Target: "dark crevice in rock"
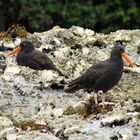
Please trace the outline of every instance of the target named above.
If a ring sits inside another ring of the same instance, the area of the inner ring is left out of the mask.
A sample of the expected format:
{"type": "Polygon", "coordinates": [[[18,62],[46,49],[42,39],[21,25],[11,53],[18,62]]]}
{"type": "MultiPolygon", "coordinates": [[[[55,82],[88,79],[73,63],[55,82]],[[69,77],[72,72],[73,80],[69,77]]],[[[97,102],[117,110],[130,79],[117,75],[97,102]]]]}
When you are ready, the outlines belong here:
{"type": "Polygon", "coordinates": [[[117,126],[121,126],[126,124],[130,122],[129,121],[133,118],[130,117],[129,118],[117,119],[113,120],[112,122],[108,122],[104,124],[105,123],[101,123],[101,124],[103,127],[106,126],[110,127],[117,126]]]}
{"type": "Polygon", "coordinates": [[[64,132],[65,128],[62,128],[62,129],[58,131],[55,135],[57,137],[61,139],[59,140],[68,140],[69,137],[64,134],[64,132]]]}
{"type": "Polygon", "coordinates": [[[64,90],[64,85],[58,83],[54,83],[50,85],[50,88],[54,90],[64,90]]]}

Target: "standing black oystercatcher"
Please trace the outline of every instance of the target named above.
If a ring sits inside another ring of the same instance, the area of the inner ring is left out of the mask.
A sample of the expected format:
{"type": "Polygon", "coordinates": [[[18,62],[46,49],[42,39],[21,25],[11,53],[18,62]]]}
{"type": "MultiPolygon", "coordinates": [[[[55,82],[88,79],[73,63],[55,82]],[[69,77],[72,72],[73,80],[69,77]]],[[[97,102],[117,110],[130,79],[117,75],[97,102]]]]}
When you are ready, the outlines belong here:
{"type": "Polygon", "coordinates": [[[27,40],[26,41],[22,41],[19,46],[7,55],[7,57],[12,55],[16,53],[17,51],[18,53],[16,58],[17,62],[18,65],[30,67],[32,69],[39,70],[43,70],[47,69],[48,70],[52,70],[57,71],[60,76],[64,76],[62,72],[56,67],[46,54],[43,53],[37,50],[35,50],[35,47],[32,42],[31,42],[27,40]]]}
{"type": "Polygon", "coordinates": [[[64,92],[72,93],[76,91],[81,89],[85,89],[94,93],[94,98],[96,106],[98,103],[97,97],[97,93],[100,93],[102,97],[102,101],[103,107],[105,104],[105,93],[110,89],[117,84],[122,76],[123,70],[123,62],[122,55],[130,65],[133,65],[131,61],[127,55],[125,53],[125,47],[121,44],[118,41],[117,44],[112,49],[111,53],[110,58],[106,60],[93,65],[81,76],[69,83],[68,88],[64,90],[66,91],[64,92]]]}

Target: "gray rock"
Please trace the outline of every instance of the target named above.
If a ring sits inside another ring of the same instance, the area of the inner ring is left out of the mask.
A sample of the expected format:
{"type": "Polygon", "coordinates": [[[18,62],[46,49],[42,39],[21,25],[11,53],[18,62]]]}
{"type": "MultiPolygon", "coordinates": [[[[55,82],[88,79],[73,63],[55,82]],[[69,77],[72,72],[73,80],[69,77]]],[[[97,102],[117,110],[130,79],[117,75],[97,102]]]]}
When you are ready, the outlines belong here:
{"type": "MultiPolygon", "coordinates": [[[[81,27],[74,26],[69,29],[61,28],[58,26],[50,30],[42,33],[28,34],[27,38],[34,42],[38,50],[42,51],[47,54],[58,68],[68,75],[68,79],[59,76],[56,72],[44,70],[45,71],[39,71],[33,70],[27,67],[21,67],[16,65],[14,56],[6,59],[7,67],[4,72],[0,77],[0,104],[1,126],[0,139],[11,139],[11,138],[19,140],[29,139],[33,140],[48,139],[59,139],[80,140],[88,139],[90,140],[95,139],[99,140],[104,139],[108,140],[112,138],[123,139],[140,139],[139,119],[140,120],[139,114],[140,82],[139,67],[131,69],[125,62],[125,68],[121,81],[112,90],[108,91],[106,100],[114,102],[115,105],[108,110],[101,109],[97,110],[97,114],[89,114],[88,119],[80,115],[86,113],[87,106],[93,98],[94,96],[86,97],[88,93],[81,90],[69,95],[62,90],[53,90],[50,88],[52,84],[57,83],[66,86],[68,82],[76,78],[82,74],[94,63],[107,59],[113,46],[114,41],[119,40],[125,41],[126,51],[131,57],[134,63],[139,66],[139,54],[137,53],[139,45],[140,35],[140,30],[121,30],[107,34],[96,33],[89,29],[85,29],[81,27]],[[34,122],[38,122],[35,126],[34,122]]],[[[19,43],[20,39],[15,42],[6,42],[5,47],[13,47],[19,43]]],[[[88,108],[94,109],[91,104],[88,108]]],[[[8,53],[7,51],[3,53],[8,53]]]]}
{"type": "Polygon", "coordinates": [[[9,118],[2,116],[0,116],[0,129],[12,126],[13,124],[13,123],[9,118]]]}
{"type": "Polygon", "coordinates": [[[101,125],[104,126],[112,127],[115,126],[119,126],[129,123],[129,122],[132,118],[130,116],[128,117],[129,116],[125,117],[127,116],[116,115],[112,115],[112,116],[102,119],[101,125]]]}
{"type": "Polygon", "coordinates": [[[72,26],[69,30],[75,35],[81,37],[85,35],[84,30],[84,28],[76,26],[72,26]]]}
{"type": "Polygon", "coordinates": [[[46,134],[40,134],[33,139],[34,140],[60,140],[60,139],[56,137],[50,133],[51,134],[48,133],[46,134]]]}

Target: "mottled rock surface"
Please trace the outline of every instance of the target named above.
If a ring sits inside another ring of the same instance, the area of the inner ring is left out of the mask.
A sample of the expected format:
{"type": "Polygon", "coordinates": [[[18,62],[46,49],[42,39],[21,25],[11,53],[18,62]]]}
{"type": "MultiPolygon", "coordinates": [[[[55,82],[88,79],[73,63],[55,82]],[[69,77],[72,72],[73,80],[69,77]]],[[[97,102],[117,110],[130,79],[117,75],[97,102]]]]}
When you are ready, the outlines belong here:
{"type": "MultiPolygon", "coordinates": [[[[106,35],[104,34],[97,33],[89,29],[85,29],[81,27],[74,26],[69,29],[64,29],[57,26],[48,31],[40,33],[28,34],[26,38],[34,42],[37,49],[47,54],[50,58],[64,74],[69,78],[61,77],[56,73],[58,72],[44,70],[40,71],[33,70],[29,68],[17,66],[14,56],[6,59],[7,68],[2,72],[0,74],[0,139],[15,140],[22,140],[26,139],[33,140],[86,140],[84,139],[93,140],[115,140],[119,139],[126,140],[140,140],[140,61],[140,56],[139,52],[140,44],[140,30],[120,30],[106,35]],[[128,68],[128,66],[125,62],[126,69],[125,67],[121,82],[107,93],[107,100],[115,103],[116,104],[105,109],[99,108],[96,110],[94,105],[88,96],[92,96],[82,90],[78,91],[73,94],[68,94],[63,91],[69,81],[79,76],[83,73],[93,64],[108,58],[113,44],[117,40],[123,41],[126,47],[126,51],[137,66],[135,69],[128,68]]],[[[3,46],[5,51],[2,52],[4,55],[8,53],[7,49],[11,49],[20,42],[23,38],[16,37],[15,41],[6,42],[2,40],[0,41],[1,45],[4,42],[3,46]]]]}

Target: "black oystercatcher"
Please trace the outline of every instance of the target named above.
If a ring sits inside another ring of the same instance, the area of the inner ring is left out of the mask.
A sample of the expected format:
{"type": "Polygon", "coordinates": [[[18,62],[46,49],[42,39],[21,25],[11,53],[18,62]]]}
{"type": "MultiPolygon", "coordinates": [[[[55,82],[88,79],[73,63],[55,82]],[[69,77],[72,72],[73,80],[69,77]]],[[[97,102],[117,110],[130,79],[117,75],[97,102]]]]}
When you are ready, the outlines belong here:
{"type": "Polygon", "coordinates": [[[44,70],[44,69],[57,71],[58,72],[60,76],[64,76],[60,70],[56,67],[46,54],[43,53],[37,50],[35,50],[35,47],[32,42],[31,42],[27,40],[26,41],[22,41],[19,46],[7,55],[7,57],[12,55],[16,53],[17,51],[18,53],[16,59],[18,65],[30,67],[31,69],[40,70],[44,70]]]}
{"type": "Polygon", "coordinates": [[[82,75],[76,79],[69,83],[68,88],[64,90],[66,91],[64,92],[72,93],[80,89],[85,89],[89,91],[94,93],[94,98],[96,106],[98,103],[97,97],[97,93],[100,93],[102,97],[102,101],[103,107],[105,104],[105,93],[110,89],[117,84],[122,76],[123,70],[123,62],[122,55],[130,65],[133,65],[131,61],[127,55],[125,53],[125,48],[122,44],[117,42],[115,45],[115,47],[113,47],[111,53],[110,58],[106,60],[93,65],[82,75]]]}

